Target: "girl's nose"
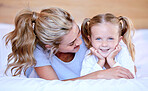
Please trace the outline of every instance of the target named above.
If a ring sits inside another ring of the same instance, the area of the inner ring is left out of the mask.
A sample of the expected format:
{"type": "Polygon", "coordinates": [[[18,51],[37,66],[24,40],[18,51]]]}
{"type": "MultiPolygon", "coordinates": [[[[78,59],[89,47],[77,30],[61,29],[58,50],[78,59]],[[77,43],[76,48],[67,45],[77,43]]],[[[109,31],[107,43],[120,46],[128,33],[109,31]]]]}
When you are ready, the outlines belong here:
{"type": "Polygon", "coordinates": [[[108,42],[107,44],[107,41],[102,41],[102,46],[107,46],[108,42]]]}

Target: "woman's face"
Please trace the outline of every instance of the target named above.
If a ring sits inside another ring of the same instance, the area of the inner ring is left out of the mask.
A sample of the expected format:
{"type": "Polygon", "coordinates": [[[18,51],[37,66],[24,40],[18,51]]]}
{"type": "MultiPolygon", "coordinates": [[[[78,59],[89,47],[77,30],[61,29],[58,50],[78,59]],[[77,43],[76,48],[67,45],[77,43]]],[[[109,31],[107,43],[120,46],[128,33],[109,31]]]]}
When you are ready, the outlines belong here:
{"type": "Polygon", "coordinates": [[[109,52],[113,51],[119,42],[120,41],[119,34],[119,30],[118,26],[114,25],[110,23],[100,23],[102,24],[97,24],[92,27],[91,30],[92,34],[91,35],[91,39],[89,36],[89,38],[91,42],[93,47],[98,50],[100,54],[104,57],[106,57],[111,53],[109,52]]]}
{"type": "Polygon", "coordinates": [[[74,21],[72,29],[70,30],[68,34],[63,36],[63,40],[62,40],[60,45],[59,46],[59,52],[68,53],[76,53],[79,49],[82,42],[82,40],[80,38],[81,33],[76,23],[74,21]]]}

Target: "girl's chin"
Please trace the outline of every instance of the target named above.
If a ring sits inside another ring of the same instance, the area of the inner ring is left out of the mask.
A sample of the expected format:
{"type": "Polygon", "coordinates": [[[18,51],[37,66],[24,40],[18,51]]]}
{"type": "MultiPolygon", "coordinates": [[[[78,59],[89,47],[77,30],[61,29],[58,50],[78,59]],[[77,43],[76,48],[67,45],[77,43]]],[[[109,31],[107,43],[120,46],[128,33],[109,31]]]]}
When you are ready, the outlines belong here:
{"type": "Polygon", "coordinates": [[[107,57],[111,52],[113,50],[103,51],[100,50],[99,52],[103,57],[107,57]]]}
{"type": "Polygon", "coordinates": [[[107,57],[109,54],[109,52],[104,53],[104,52],[99,53],[104,57],[107,57]]]}
{"type": "Polygon", "coordinates": [[[105,58],[109,55],[104,55],[100,54],[105,58]]]}

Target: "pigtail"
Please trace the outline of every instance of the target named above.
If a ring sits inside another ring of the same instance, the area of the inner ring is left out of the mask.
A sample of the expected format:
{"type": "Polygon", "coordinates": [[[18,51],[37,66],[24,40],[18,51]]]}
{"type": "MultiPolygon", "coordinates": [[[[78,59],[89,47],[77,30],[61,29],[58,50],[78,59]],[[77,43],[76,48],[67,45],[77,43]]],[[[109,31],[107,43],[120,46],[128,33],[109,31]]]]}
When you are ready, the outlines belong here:
{"type": "Polygon", "coordinates": [[[10,40],[12,48],[12,54],[11,52],[8,56],[8,65],[5,72],[6,75],[6,71],[10,68],[11,68],[11,72],[13,75],[14,76],[20,75],[22,71],[23,71],[25,75],[25,73],[28,67],[29,68],[30,66],[34,66],[36,63],[35,59],[33,55],[33,52],[35,48],[36,44],[36,36],[34,31],[35,27],[35,23],[37,19],[36,20],[37,16],[37,13],[33,12],[29,10],[24,10],[22,11],[16,16],[15,21],[15,27],[14,31],[11,32],[6,35],[5,34],[6,40],[5,39],[6,43],[6,46],[10,40]]]}
{"type": "Polygon", "coordinates": [[[123,40],[125,44],[126,44],[131,56],[133,61],[135,60],[135,51],[134,44],[132,42],[131,30],[133,30],[133,34],[134,34],[134,30],[135,30],[132,23],[128,18],[120,16],[119,18],[121,31],[121,36],[123,36],[123,40]]]}
{"type": "Polygon", "coordinates": [[[91,32],[89,28],[89,24],[90,20],[89,18],[85,18],[81,26],[81,31],[82,37],[84,41],[87,48],[91,48],[90,47],[91,42],[89,41],[88,36],[91,36],[91,32]]]}

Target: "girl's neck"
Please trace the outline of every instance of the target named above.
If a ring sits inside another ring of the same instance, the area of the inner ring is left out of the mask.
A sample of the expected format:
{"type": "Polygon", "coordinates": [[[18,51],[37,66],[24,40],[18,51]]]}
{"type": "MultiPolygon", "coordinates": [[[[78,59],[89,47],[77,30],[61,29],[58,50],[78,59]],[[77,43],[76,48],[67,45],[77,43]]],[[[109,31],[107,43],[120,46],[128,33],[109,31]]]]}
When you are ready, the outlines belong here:
{"type": "Polygon", "coordinates": [[[75,53],[65,53],[60,52],[56,53],[56,56],[61,60],[64,62],[68,62],[72,61],[75,55],[75,53]]]}

